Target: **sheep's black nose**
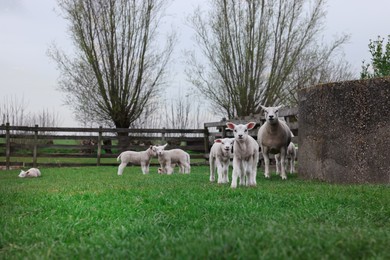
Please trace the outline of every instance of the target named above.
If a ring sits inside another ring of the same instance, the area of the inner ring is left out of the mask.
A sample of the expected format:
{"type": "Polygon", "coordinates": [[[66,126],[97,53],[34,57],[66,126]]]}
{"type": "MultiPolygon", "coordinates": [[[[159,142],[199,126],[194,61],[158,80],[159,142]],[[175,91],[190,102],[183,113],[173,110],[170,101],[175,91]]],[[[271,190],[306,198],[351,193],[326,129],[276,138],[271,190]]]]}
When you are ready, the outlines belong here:
{"type": "Polygon", "coordinates": [[[242,135],[237,135],[240,137],[238,138],[242,138],[244,136],[242,135]]]}
{"type": "Polygon", "coordinates": [[[269,115],[269,119],[273,119],[274,116],[273,115],[269,115]]]}

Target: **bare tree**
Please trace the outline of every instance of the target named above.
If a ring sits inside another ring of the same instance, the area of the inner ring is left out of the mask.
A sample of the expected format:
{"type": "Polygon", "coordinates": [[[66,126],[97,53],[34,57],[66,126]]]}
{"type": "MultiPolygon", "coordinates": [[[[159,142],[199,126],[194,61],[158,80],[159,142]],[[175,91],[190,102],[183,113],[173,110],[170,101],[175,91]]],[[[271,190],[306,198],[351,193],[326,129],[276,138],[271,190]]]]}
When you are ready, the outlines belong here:
{"type": "Polygon", "coordinates": [[[325,16],[325,0],[248,0],[244,1],[226,0],[211,0],[211,11],[205,16],[199,8],[189,20],[196,34],[196,40],[201,50],[201,54],[207,62],[201,62],[196,53],[192,52],[187,62],[187,75],[190,82],[208,99],[212,102],[216,109],[229,117],[249,115],[260,111],[260,104],[269,106],[278,103],[290,103],[295,101],[294,97],[298,84],[307,84],[315,78],[319,81],[319,75],[325,75],[326,68],[334,70],[325,65],[331,60],[333,54],[347,41],[348,36],[342,36],[331,43],[329,47],[321,48],[317,43],[325,16]],[[305,66],[305,62],[310,62],[311,66],[305,66]]]}
{"type": "Polygon", "coordinates": [[[161,42],[156,42],[158,26],[163,16],[166,4],[166,0],[58,0],[59,5],[70,25],[70,32],[76,48],[76,53],[73,59],[54,47],[49,51],[49,55],[56,61],[61,74],[59,89],[66,93],[66,103],[73,107],[77,119],[87,124],[94,122],[120,128],[128,128],[142,113],[164,84],[166,69],[172,52],[175,39],[174,33],[168,36],[165,47],[161,49],[161,42]]]}

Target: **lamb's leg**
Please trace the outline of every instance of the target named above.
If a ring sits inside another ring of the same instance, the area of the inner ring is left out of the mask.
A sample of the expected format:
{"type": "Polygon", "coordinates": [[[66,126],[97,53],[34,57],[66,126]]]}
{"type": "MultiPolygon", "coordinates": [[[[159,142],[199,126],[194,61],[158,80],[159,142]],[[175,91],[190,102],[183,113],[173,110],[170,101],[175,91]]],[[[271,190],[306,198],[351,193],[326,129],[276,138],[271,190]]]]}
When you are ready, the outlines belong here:
{"type": "Polygon", "coordinates": [[[149,174],[149,168],[150,164],[148,162],[145,166],[145,174],[149,174]]]}
{"type": "Polygon", "coordinates": [[[257,165],[259,156],[258,152],[257,154],[255,154],[253,158],[254,158],[252,164],[251,163],[252,169],[252,180],[251,184],[252,186],[256,186],[257,184],[256,180],[257,176],[257,165]]]}
{"type": "Polygon", "coordinates": [[[229,179],[228,174],[229,164],[224,164],[223,169],[223,183],[229,183],[229,179]]]}
{"type": "Polygon", "coordinates": [[[186,169],[185,173],[190,174],[191,171],[191,167],[190,163],[187,162],[186,165],[186,169]]]}
{"type": "Polygon", "coordinates": [[[224,170],[223,166],[219,160],[217,160],[217,168],[218,180],[218,184],[220,184],[224,183],[224,170]]]}
{"type": "Polygon", "coordinates": [[[120,175],[124,174],[123,173],[124,168],[127,166],[127,163],[123,162],[119,165],[118,169],[118,173],[116,174],[120,175]]]}
{"type": "Polygon", "coordinates": [[[143,174],[146,174],[145,163],[143,162],[139,163],[141,164],[141,169],[143,174]]]}
{"type": "MultiPolygon", "coordinates": [[[[236,188],[237,186],[237,179],[240,175],[241,177],[240,166],[238,162],[237,162],[236,158],[233,158],[233,166],[232,179],[231,188],[236,188]]],[[[241,183],[241,180],[240,181],[241,183]]]]}
{"type": "Polygon", "coordinates": [[[210,182],[214,182],[215,180],[215,158],[210,158],[210,182]]]}
{"type": "Polygon", "coordinates": [[[173,172],[173,168],[171,164],[171,160],[167,160],[166,163],[166,164],[165,168],[168,175],[171,175],[173,172]]]}
{"type": "Polygon", "coordinates": [[[262,147],[264,163],[265,170],[264,174],[266,178],[270,178],[269,167],[269,157],[268,148],[264,147],[262,147]]]}
{"type": "Polygon", "coordinates": [[[287,179],[285,166],[286,164],[285,165],[286,156],[286,152],[287,152],[285,147],[283,147],[280,149],[280,153],[281,161],[280,159],[281,173],[281,177],[283,180],[287,179]]]}
{"type": "Polygon", "coordinates": [[[290,163],[290,172],[292,175],[295,171],[295,155],[294,152],[291,156],[290,163]]]}

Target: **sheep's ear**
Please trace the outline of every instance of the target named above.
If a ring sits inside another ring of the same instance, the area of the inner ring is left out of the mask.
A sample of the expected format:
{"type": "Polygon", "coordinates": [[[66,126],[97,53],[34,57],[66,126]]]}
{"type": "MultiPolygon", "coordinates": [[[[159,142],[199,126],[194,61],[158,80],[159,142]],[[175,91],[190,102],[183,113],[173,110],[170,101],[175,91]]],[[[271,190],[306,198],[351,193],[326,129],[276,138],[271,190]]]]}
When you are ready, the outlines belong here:
{"type": "Polygon", "coordinates": [[[150,145],[149,148],[152,149],[153,149],[153,145],[150,145]]]}
{"type": "Polygon", "coordinates": [[[256,123],[254,122],[250,122],[246,125],[248,130],[249,130],[253,129],[256,125],[256,123]]]}
{"type": "Polygon", "coordinates": [[[262,105],[259,106],[264,110],[265,110],[267,109],[268,108],[262,105]]]}
{"type": "Polygon", "coordinates": [[[235,124],[231,122],[227,122],[226,124],[227,126],[230,130],[234,130],[235,128],[235,124]]]}
{"type": "Polygon", "coordinates": [[[215,138],[214,143],[221,143],[223,141],[220,139],[216,139],[215,138]]]}
{"type": "Polygon", "coordinates": [[[164,150],[165,148],[168,144],[167,142],[164,146],[163,144],[164,150]]]}
{"type": "Polygon", "coordinates": [[[282,108],[284,106],[281,105],[277,107],[276,106],[276,110],[278,110],[282,108]]]}

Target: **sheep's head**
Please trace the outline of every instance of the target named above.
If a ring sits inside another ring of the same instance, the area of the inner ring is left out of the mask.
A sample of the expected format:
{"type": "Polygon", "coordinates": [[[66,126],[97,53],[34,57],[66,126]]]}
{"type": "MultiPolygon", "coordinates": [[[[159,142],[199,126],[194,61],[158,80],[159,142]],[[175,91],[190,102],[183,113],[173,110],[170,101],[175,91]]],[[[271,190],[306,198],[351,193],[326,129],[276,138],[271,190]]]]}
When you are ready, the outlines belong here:
{"type": "Polygon", "coordinates": [[[157,155],[154,148],[153,147],[155,146],[151,145],[150,146],[147,150],[149,155],[152,156],[156,156],[157,155]]]}
{"type": "Polygon", "coordinates": [[[261,106],[261,107],[264,111],[264,115],[267,122],[271,124],[274,124],[278,122],[278,115],[279,109],[283,106],[273,107],[269,107],[261,106]]]}
{"type": "Polygon", "coordinates": [[[241,142],[246,140],[248,135],[248,130],[249,130],[253,129],[256,125],[256,123],[254,122],[250,122],[247,124],[239,124],[237,125],[233,123],[229,122],[228,121],[227,126],[230,130],[233,130],[234,136],[236,141],[240,141],[241,142]]]}
{"type": "Polygon", "coordinates": [[[234,138],[225,138],[223,139],[217,139],[213,141],[216,143],[221,143],[221,147],[223,151],[228,152],[232,151],[233,148],[234,138]]]}
{"type": "Polygon", "coordinates": [[[18,176],[22,178],[26,177],[27,173],[25,171],[21,170],[20,174],[18,176]]]}
{"type": "Polygon", "coordinates": [[[154,153],[158,155],[158,156],[163,154],[164,152],[164,150],[167,145],[166,143],[165,145],[159,146],[153,146],[152,149],[154,153]]]}

